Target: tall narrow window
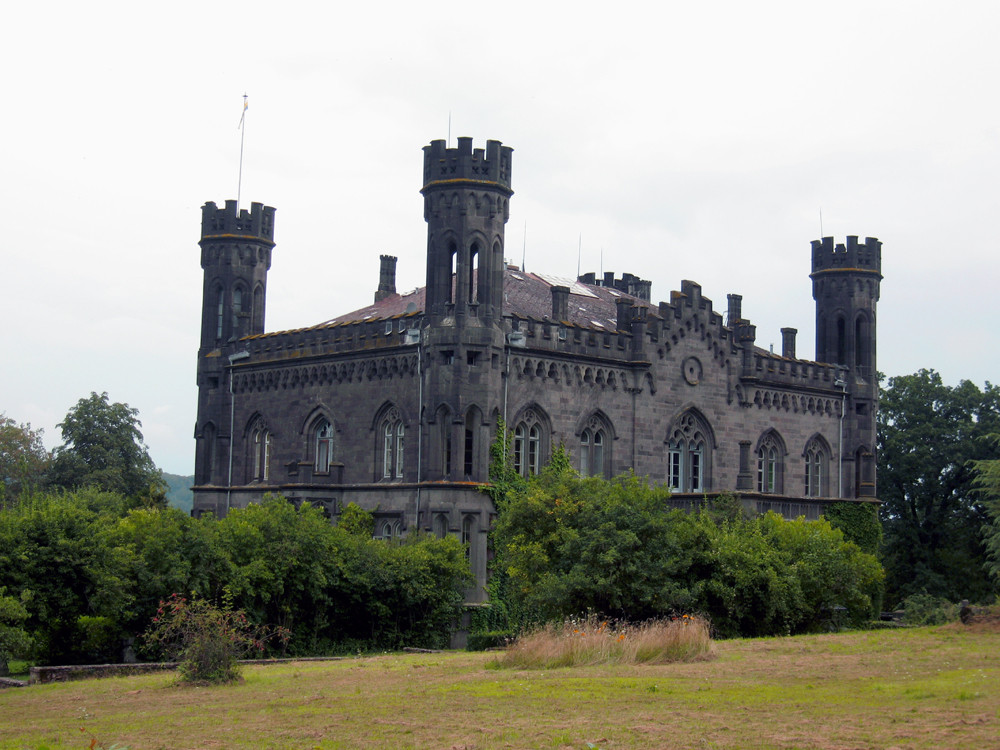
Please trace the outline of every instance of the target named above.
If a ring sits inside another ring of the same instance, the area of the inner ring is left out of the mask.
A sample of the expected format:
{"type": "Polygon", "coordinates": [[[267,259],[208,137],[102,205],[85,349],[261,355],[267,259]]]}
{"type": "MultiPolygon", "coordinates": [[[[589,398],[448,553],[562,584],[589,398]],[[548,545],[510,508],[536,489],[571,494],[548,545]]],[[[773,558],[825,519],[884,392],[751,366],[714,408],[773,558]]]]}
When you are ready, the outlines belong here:
{"type": "Polygon", "coordinates": [[[473,534],[475,518],[471,515],[465,515],[463,519],[461,537],[461,541],[465,549],[465,554],[467,560],[471,555],[471,549],[473,542],[473,534]]]}
{"type": "Polygon", "coordinates": [[[240,336],[241,326],[241,318],[243,311],[243,289],[238,286],[233,289],[232,310],[232,333],[234,338],[240,336]]]}
{"type": "Polygon", "coordinates": [[[382,465],[382,478],[387,479],[402,479],[404,471],[404,435],[405,429],[398,409],[391,407],[385,413],[382,423],[382,449],[381,453],[382,465]]]}
{"type": "Polygon", "coordinates": [[[580,455],[579,472],[582,477],[595,476],[607,476],[605,449],[606,432],[603,421],[596,415],[589,420],[580,437],[580,455]]]}
{"type": "Polygon", "coordinates": [[[514,428],[513,451],[513,458],[514,470],[522,476],[528,476],[539,473],[541,469],[547,436],[542,418],[534,408],[527,410],[514,428]]]}
{"type": "Polygon", "coordinates": [[[474,243],[470,249],[469,275],[468,282],[468,299],[469,303],[474,303],[478,302],[477,282],[478,267],[480,258],[479,245],[474,243]]]}
{"type": "Polygon", "coordinates": [[[221,286],[216,286],[217,304],[217,316],[216,339],[221,339],[223,335],[224,315],[224,292],[221,286]]]}
{"type": "Polygon", "coordinates": [[[846,365],[846,352],[847,348],[846,343],[846,327],[844,317],[838,317],[837,322],[837,364],[846,365]]]}
{"type": "Polygon", "coordinates": [[[668,486],[673,490],[679,492],[703,492],[708,489],[712,439],[710,430],[705,420],[693,410],[687,410],[675,421],[667,442],[667,476],[668,486]]]}
{"type": "Polygon", "coordinates": [[[782,493],[782,475],[784,448],[776,434],[772,430],[760,440],[757,451],[757,491],[763,493],[782,493]]]}
{"type": "Polygon", "coordinates": [[[830,491],[828,486],[829,482],[828,472],[830,451],[822,437],[816,436],[807,442],[803,455],[804,463],[804,481],[805,497],[821,497],[828,496],[830,491]]]}
{"type": "Polygon", "coordinates": [[[269,470],[271,443],[271,436],[269,431],[262,426],[258,426],[252,433],[252,479],[255,481],[267,481],[269,478],[269,470]]]}
{"type": "Polygon", "coordinates": [[[328,420],[324,419],[316,426],[314,433],[315,447],[315,458],[314,469],[317,474],[325,474],[329,473],[333,450],[333,430],[332,425],[328,420]]]}

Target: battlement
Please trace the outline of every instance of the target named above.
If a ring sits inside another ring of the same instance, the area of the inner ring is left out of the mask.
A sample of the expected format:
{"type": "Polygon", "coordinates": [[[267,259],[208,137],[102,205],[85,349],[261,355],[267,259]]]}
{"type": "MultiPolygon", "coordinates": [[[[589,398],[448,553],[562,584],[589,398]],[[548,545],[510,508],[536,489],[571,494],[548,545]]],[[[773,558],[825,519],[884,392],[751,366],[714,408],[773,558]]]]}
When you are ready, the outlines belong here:
{"type": "Polygon", "coordinates": [[[232,238],[251,239],[273,245],[274,219],[275,208],[252,202],[250,211],[244,209],[237,211],[237,200],[226,200],[224,208],[219,209],[214,202],[207,202],[202,208],[202,228],[201,239],[225,239],[232,238]]]}
{"type": "Polygon", "coordinates": [[[846,270],[857,270],[872,271],[881,275],[881,250],[882,244],[877,238],[867,237],[864,243],[858,243],[858,236],[847,236],[845,244],[835,244],[832,236],[812,241],[812,274],[829,271],[846,270]]]}
{"type": "Polygon", "coordinates": [[[456,181],[470,181],[478,183],[491,183],[511,194],[511,181],[512,147],[502,146],[500,141],[488,140],[486,149],[472,149],[472,137],[458,137],[456,148],[447,148],[445,140],[435,140],[423,147],[424,155],[424,184],[421,193],[431,187],[444,187],[456,181]]]}
{"type": "Polygon", "coordinates": [[[596,273],[589,272],[580,276],[577,280],[581,283],[595,286],[612,288],[647,302],[651,302],[651,281],[645,280],[630,273],[622,273],[621,278],[615,278],[615,272],[604,272],[603,278],[598,278],[596,273]]]}

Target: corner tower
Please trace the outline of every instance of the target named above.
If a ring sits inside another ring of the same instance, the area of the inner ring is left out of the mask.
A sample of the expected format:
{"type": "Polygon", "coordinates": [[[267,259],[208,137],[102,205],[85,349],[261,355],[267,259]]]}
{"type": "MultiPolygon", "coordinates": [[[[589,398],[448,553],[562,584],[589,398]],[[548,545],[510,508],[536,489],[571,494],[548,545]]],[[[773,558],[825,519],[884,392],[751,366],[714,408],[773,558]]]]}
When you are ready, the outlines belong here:
{"type": "Polygon", "coordinates": [[[459,326],[474,318],[487,327],[502,317],[504,257],[504,228],[509,216],[509,208],[512,148],[503,146],[499,141],[488,140],[486,149],[472,149],[472,138],[457,138],[457,148],[447,148],[444,140],[437,140],[424,147],[424,177],[421,192],[424,197],[424,213],[428,226],[426,314],[434,321],[453,317],[459,326]]]}
{"type": "Polygon", "coordinates": [[[275,209],[254,202],[249,210],[238,211],[236,201],[229,200],[221,210],[211,201],[202,206],[201,263],[204,273],[201,350],[212,350],[247,335],[263,333],[267,275],[271,262],[275,209]]]}
{"type": "Polygon", "coordinates": [[[876,371],[876,308],[880,292],[882,242],[869,236],[860,244],[857,236],[848,236],[845,244],[834,245],[832,236],[812,241],[812,268],[813,296],[816,303],[816,361],[844,366],[847,376],[843,383],[845,412],[843,445],[844,481],[851,497],[875,496],[874,452],[875,448],[875,413],[877,409],[878,387],[876,371]]]}
{"type": "MultiPolygon", "coordinates": [[[[204,271],[201,334],[197,371],[198,409],[195,436],[197,442],[195,465],[195,485],[221,486],[228,483],[226,456],[229,449],[231,417],[226,372],[237,349],[239,338],[263,332],[267,274],[271,263],[275,209],[254,202],[249,210],[238,210],[236,201],[229,200],[221,210],[213,201],[202,206],[201,246],[201,265],[204,271]]],[[[215,510],[220,515],[225,512],[221,506],[215,510]]]]}

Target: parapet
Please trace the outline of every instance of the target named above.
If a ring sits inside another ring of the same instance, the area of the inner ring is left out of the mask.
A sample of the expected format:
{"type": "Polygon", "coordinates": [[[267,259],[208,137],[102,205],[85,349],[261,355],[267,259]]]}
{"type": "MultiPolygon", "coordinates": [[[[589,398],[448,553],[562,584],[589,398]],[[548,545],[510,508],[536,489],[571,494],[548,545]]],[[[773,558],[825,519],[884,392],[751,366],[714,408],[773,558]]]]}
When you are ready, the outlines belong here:
{"type": "Polygon", "coordinates": [[[228,239],[248,239],[266,243],[273,246],[274,218],[275,208],[252,202],[249,212],[245,209],[237,210],[237,201],[227,200],[224,208],[219,209],[214,202],[207,202],[202,208],[202,240],[211,239],[221,240],[228,239]]]}
{"type": "Polygon", "coordinates": [[[423,147],[424,155],[424,185],[421,192],[433,186],[444,186],[458,180],[482,183],[491,183],[511,194],[511,169],[513,148],[502,145],[500,141],[488,140],[486,149],[472,149],[472,137],[458,137],[456,148],[447,148],[445,140],[435,140],[423,147]]]}
{"type": "Polygon", "coordinates": [[[871,271],[881,275],[881,250],[882,244],[877,238],[867,237],[864,243],[858,243],[858,236],[847,236],[846,244],[835,244],[832,236],[812,241],[812,273],[836,270],[854,270],[871,271]]]}

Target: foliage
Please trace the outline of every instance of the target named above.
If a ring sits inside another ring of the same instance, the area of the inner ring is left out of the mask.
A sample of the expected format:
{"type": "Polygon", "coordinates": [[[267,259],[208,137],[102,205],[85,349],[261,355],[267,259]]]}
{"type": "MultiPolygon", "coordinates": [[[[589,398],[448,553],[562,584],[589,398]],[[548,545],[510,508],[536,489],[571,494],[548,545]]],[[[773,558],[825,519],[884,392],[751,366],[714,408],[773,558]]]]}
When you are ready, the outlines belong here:
{"type": "Polygon", "coordinates": [[[22,627],[29,614],[22,601],[14,597],[6,596],[4,588],[0,588],[0,676],[8,674],[8,660],[22,656],[27,652],[31,642],[30,636],[22,627]]]}
{"type": "MultiPolygon", "coordinates": [[[[597,478],[581,478],[568,467],[549,467],[510,498],[494,529],[498,571],[507,577],[501,607],[534,614],[514,625],[523,628],[526,621],[552,621],[589,612],[611,619],[636,622],[693,610],[708,616],[716,633],[726,637],[782,634],[828,628],[835,612],[844,611],[851,623],[862,624],[878,610],[883,572],[875,558],[859,549],[826,521],[788,521],[773,513],[748,520],[738,504],[727,503],[692,514],[666,508],[667,491],[628,474],[609,481],[597,478]]],[[[483,629],[504,630],[504,623],[495,618],[483,629]]]]}
{"type": "Polygon", "coordinates": [[[338,527],[350,534],[361,537],[368,538],[373,537],[375,526],[374,514],[363,509],[354,502],[350,502],[343,510],[338,520],[338,527]]]}
{"type": "Polygon", "coordinates": [[[532,668],[551,668],[603,664],[661,664],[702,660],[712,656],[712,644],[706,619],[685,615],[664,620],[656,620],[634,625],[609,622],[593,616],[583,620],[571,619],[559,624],[549,624],[524,634],[507,647],[494,664],[499,667],[519,669],[532,668]]]}
{"type": "Polygon", "coordinates": [[[931,595],[956,600],[984,601],[992,599],[996,589],[983,570],[987,554],[979,530],[990,521],[982,497],[974,489],[974,461],[991,458],[989,444],[981,437],[1000,431],[1000,389],[987,382],[983,390],[966,380],[954,387],[946,386],[937,372],[923,369],[915,374],[890,378],[881,391],[878,415],[879,440],[878,457],[880,512],[885,534],[884,561],[887,571],[887,599],[893,605],[911,594],[925,591],[931,595]]]}
{"type": "Polygon", "coordinates": [[[832,526],[841,530],[846,540],[854,542],[862,551],[874,555],[879,553],[883,540],[883,530],[878,514],[878,506],[873,503],[847,502],[834,502],[829,505],[824,514],[832,526]]]}
{"type": "Polygon", "coordinates": [[[160,649],[169,660],[179,662],[179,671],[183,681],[201,683],[232,682],[239,677],[239,660],[253,653],[262,653],[269,639],[287,640],[287,631],[252,625],[241,611],[235,611],[226,606],[218,607],[203,599],[189,599],[173,593],[166,601],[161,602],[145,638],[160,649]]]}
{"type": "Polygon", "coordinates": [[[54,451],[52,466],[52,482],[57,486],[69,489],[91,486],[110,492],[116,492],[137,502],[165,506],[165,488],[160,471],[156,468],[143,441],[137,410],[123,403],[111,403],[106,392],[99,395],[93,392],[89,398],[80,399],[59,425],[65,443],[54,451]]]}
{"type": "MultiPolygon", "coordinates": [[[[1000,458],[991,458],[975,461],[974,466],[977,473],[973,483],[982,494],[988,518],[982,529],[987,557],[986,568],[996,584],[1000,584],[1000,458]]],[[[1000,434],[991,434],[986,439],[994,448],[994,455],[1000,451],[1000,434]]]]}
{"type": "Polygon", "coordinates": [[[39,489],[44,486],[51,457],[42,442],[42,430],[33,430],[29,424],[19,424],[0,412],[0,507],[17,499],[19,495],[39,489]]]}
{"type": "Polygon", "coordinates": [[[481,489],[490,496],[498,513],[502,513],[510,496],[524,489],[525,481],[515,469],[511,458],[513,433],[507,429],[505,421],[502,417],[498,417],[495,437],[490,447],[490,460],[488,474],[489,483],[481,489]]]}
{"type": "Polygon", "coordinates": [[[939,625],[954,621],[959,618],[959,607],[948,600],[925,593],[918,593],[908,596],[903,603],[903,614],[902,621],[909,625],[921,626],[928,625],[939,625]]]}

